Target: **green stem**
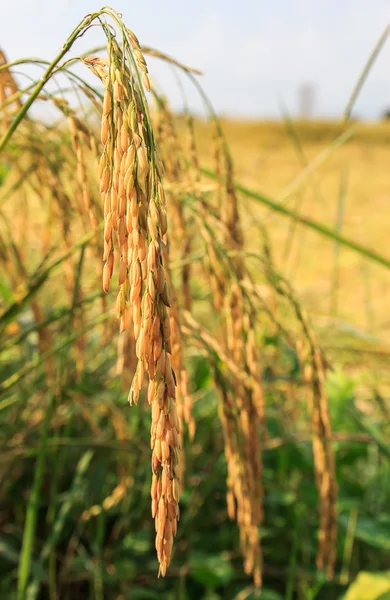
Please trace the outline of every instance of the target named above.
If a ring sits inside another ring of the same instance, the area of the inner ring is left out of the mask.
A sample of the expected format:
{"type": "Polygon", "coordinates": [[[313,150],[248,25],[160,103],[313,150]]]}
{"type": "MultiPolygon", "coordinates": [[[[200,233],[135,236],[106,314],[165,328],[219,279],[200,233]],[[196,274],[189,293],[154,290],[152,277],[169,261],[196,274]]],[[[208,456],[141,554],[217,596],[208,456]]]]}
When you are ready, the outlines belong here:
{"type": "Polygon", "coordinates": [[[303,513],[303,508],[301,504],[295,511],[295,529],[293,538],[287,577],[285,600],[292,600],[294,592],[296,578],[297,568],[297,563],[301,530],[303,513]]]}
{"type": "Polygon", "coordinates": [[[358,514],[358,510],[355,506],[351,511],[346,534],[345,541],[342,566],[340,578],[340,584],[345,585],[349,582],[349,574],[352,556],[353,546],[356,528],[358,514]]]}
{"type": "Polygon", "coordinates": [[[33,548],[39,504],[39,496],[43,475],[45,462],[47,442],[48,438],[50,421],[54,402],[54,396],[51,396],[48,407],[46,411],[43,427],[39,452],[35,469],[33,485],[27,507],[26,517],[18,574],[18,587],[17,600],[25,600],[26,594],[26,590],[31,568],[33,548]]]}
{"type": "MultiPolygon", "coordinates": [[[[0,316],[0,334],[5,327],[5,326],[15,318],[29,302],[35,294],[36,294],[52,272],[54,270],[59,266],[79,248],[81,248],[87,244],[96,235],[97,231],[86,234],[83,238],[50,264],[46,269],[38,269],[31,278],[31,281],[25,295],[12,303],[0,316]]],[[[103,223],[101,223],[97,229],[101,228],[103,223]]]]}
{"type": "MultiPolygon", "coordinates": [[[[369,259],[390,269],[390,260],[374,251],[358,243],[343,236],[337,232],[316,221],[310,219],[302,215],[271,199],[253,191],[235,182],[235,189],[245,196],[255,200],[271,208],[272,210],[303,224],[320,234],[339,243],[339,244],[349,248],[355,251],[369,259]]],[[[212,179],[217,179],[216,173],[206,168],[201,168],[201,173],[212,179]]]]}
{"type": "MultiPolygon", "coordinates": [[[[14,347],[18,347],[32,332],[38,331],[45,327],[62,319],[68,315],[71,310],[67,307],[60,307],[49,312],[46,318],[27,327],[15,338],[9,338],[0,349],[0,355],[5,352],[14,347]]],[[[96,292],[96,293],[86,296],[80,301],[76,303],[75,308],[83,308],[98,299],[102,298],[104,292],[96,292]]]]}
{"type": "MultiPolygon", "coordinates": [[[[3,393],[7,392],[14,386],[36,369],[40,367],[47,359],[66,349],[68,345],[72,344],[76,340],[81,337],[95,326],[100,324],[112,317],[110,312],[102,315],[92,321],[89,325],[73,334],[48,351],[41,355],[38,360],[34,361],[10,376],[5,380],[2,383],[0,390],[0,397],[3,393]]],[[[1,402],[1,408],[4,408],[10,404],[8,402],[4,404],[1,402]]]]}
{"type": "Polygon", "coordinates": [[[374,63],[386,41],[389,35],[390,29],[390,25],[387,25],[385,29],[381,35],[369,57],[365,66],[353,90],[350,98],[344,112],[343,118],[345,123],[349,120],[353,107],[360,92],[372,67],[374,63]]]}
{"type": "Polygon", "coordinates": [[[50,64],[42,77],[37,84],[27,100],[18,113],[10,126],[0,141],[0,152],[4,149],[15,131],[25,116],[28,110],[40,93],[43,88],[50,78],[57,64],[70,49],[75,41],[89,25],[96,15],[96,14],[89,16],[87,20],[76,28],[72,33],[55,58],[50,64]]]}

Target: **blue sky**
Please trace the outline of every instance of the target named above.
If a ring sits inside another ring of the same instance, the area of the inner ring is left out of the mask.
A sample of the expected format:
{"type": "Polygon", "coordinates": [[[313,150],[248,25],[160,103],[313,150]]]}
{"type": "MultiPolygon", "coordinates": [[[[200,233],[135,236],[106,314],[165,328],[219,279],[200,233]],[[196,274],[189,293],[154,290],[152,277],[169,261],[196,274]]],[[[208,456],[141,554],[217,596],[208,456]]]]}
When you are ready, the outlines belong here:
{"type": "MultiPolygon", "coordinates": [[[[278,117],[283,102],[292,114],[296,113],[298,105],[298,88],[305,83],[313,83],[316,91],[315,110],[319,116],[338,116],[342,112],[350,93],[371,50],[390,18],[390,0],[196,0],[111,0],[114,8],[122,13],[126,24],[135,31],[142,43],[158,48],[203,71],[202,83],[218,112],[223,114],[256,117],[278,117]]],[[[0,44],[11,60],[26,56],[53,58],[72,29],[85,14],[100,8],[101,3],[94,0],[3,0],[0,27],[0,44]]],[[[355,109],[357,115],[375,119],[390,103],[390,40],[384,49],[372,71],[355,109]]],[[[175,108],[181,107],[181,94],[170,69],[164,67],[156,61],[150,61],[150,72],[167,93],[175,108]]],[[[102,42],[101,34],[96,30],[81,41],[76,51],[85,50],[102,42]]],[[[194,92],[186,88],[190,105],[197,111],[201,105],[194,92]]]]}

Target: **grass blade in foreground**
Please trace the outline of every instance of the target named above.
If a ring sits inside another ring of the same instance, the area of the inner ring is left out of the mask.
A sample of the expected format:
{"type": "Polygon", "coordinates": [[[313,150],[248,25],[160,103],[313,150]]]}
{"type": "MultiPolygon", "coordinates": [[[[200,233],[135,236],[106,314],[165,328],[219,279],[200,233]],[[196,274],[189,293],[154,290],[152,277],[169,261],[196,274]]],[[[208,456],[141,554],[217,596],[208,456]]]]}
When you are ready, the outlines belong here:
{"type": "MultiPolygon", "coordinates": [[[[343,236],[336,231],[320,223],[302,215],[282,205],[277,202],[236,182],[235,183],[236,190],[245,196],[263,204],[273,210],[306,226],[327,238],[337,242],[342,245],[383,266],[390,269],[390,259],[358,243],[343,236]]],[[[203,167],[201,171],[204,175],[212,179],[217,179],[216,173],[203,167]]]]}
{"type": "Polygon", "coordinates": [[[43,476],[50,422],[54,400],[54,396],[51,396],[46,412],[44,421],[40,447],[34,474],[34,480],[27,507],[26,517],[23,538],[18,574],[18,600],[25,600],[25,596],[29,577],[31,570],[31,566],[39,504],[39,496],[43,476]]]}

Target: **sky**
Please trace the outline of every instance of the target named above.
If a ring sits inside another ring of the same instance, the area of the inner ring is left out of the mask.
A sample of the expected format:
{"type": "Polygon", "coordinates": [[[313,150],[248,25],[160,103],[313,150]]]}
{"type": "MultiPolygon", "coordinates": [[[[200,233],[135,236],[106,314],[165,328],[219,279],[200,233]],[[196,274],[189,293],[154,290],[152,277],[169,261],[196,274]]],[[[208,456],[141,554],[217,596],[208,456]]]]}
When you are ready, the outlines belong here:
{"type": "MultiPolygon", "coordinates": [[[[269,118],[278,118],[286,108],[293,117],[299,113],[299,89],[309,83],[314,89],[313,116],[336,117],[341,115],[362,69],[373,47],[390,19],[390,0],[136,0],[111,0],[113,8],[122,13],[124,21],[137,35],[141,43],[157,48],[202,71],[201,83],[218,113],[229,116],[269,118]]],[[[84,15],[100,8],[102,3],[92,0],[1,0],[0,45],[10,60],[26,57],[53,59],[72,30],[84,15]]],[[[386,108],[390,108],[390,39],[378,58],[358,99],[354,112],[357,117],[372,119],[379,117],[386,108]]],[[[183,107],[181,89],[171,69],[156,60],[148,59],[152,79],[164,90],[175,110],[183,107]]],[[[95,28],[84,37],[72,53],[77,54],[104,42],[102,32],[95,28]]],[[[190,107],[198,113],[202,105],[195,91],[186,85],[185,92],[190,107]]]]}

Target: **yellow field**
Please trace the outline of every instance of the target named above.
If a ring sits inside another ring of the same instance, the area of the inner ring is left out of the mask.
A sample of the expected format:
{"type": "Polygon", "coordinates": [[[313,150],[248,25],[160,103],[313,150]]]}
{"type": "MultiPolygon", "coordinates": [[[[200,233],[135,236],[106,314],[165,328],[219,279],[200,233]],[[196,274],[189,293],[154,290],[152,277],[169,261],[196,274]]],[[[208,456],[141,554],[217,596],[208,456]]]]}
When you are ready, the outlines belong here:
{"type": "MultiPolygon", "coordinates": [[[[233,156],[237,181],[331,228],[336,228],[338,216],[342,235],[388,257],[390,190],[390,126],[386,124],[358,125],[348,126],[355,129],[351,139],[332,150],[332,143],[341,133],[341,125],[334,123],[295,123],[293,127],[301,146],[301,152],[283,123],[240,122],[225,121],[223,125],[233,156]],[[313,165],[315,160],[318,166],[302,174],[305,165],[313,165]]],[[[248,249],[255,251],[261,242],[253,224],[260,221],[267,227],[276,261],[281,271],[293,281],[297,292],[325,337],[333,337],[349,331],[355,336],[364,338],[368,341],[386,343],[390,322],[388,307],[390,303],[390,271],[347,248],[339,247],[339,256],[335,243],[283,216],[273,213],[266,207],[254,201],[242,199],[248,209],[241,211],[245,220],[248,249]]],[[[199,146],[206,165],[212,166],[209,149],[209,141],[201,124],[199,130],[199,146]]]]}

